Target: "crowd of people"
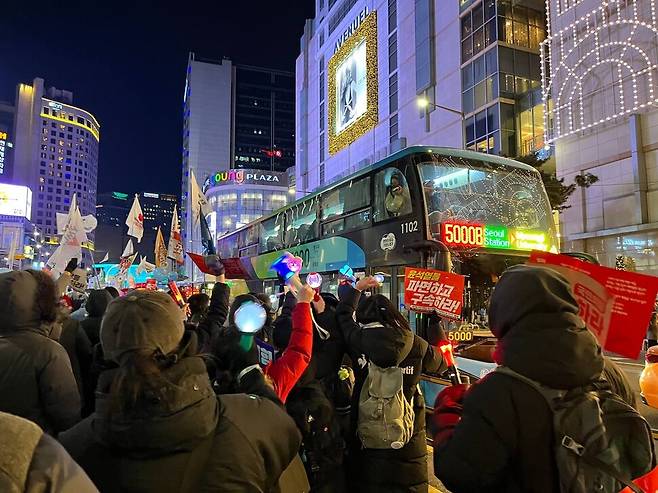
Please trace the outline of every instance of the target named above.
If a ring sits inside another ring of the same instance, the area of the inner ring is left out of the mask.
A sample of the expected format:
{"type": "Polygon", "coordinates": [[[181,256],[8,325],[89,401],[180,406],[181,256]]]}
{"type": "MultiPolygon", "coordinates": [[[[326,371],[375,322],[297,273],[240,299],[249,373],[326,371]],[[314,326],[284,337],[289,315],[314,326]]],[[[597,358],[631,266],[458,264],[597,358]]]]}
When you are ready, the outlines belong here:
{"type": "MultiPolygon", "coordinates": [[[[47,272],[13,271],[0,276],[0,491],[15,492],[337,492],[427,492],[429,481],[424,397],[419,386],[422,373],[444,373],[447,363],[436,345],[445,338],[438,316],[429,316],[434,340],[426,341],[412,331],[407,320],[386,296],[377,293],[378,280],[372,276],[338,286],[338,297],[305,286],[285,290],[275,311],[264,294],[252,293],[231,298],[219,261],[212,295],[194,294],[184,310],[167,293],[137,289],[121,296],[112,288],[89,291],[84,304],[64,303],[66,283],[75,267],[74,260],[57,282],[47,272]],[[255,335],[243,333],[236,316],[248,303],[262,308],[267,316],[255,335]]],[[[565,279],[546,268],[517,266],[502,275],[492,297],[488,317],[498,342],[494,358],[501,368],[474,385],[456,384],[439,393],[429,425],[434,444],[434,472],[451,492],[512,492],[607,491],[648,473],[656,465],[650,434],[633,408],[633,392],[578,316],[578,307],[565,279]],[[599,409],[600,434],[581,445],[573,414],[586,421],[586,406],[599,409]],[[581,448],[578,462],[560,454],[560,432],[581,448]],[[613,479],[602,479],[598,464],[606,463],[613,479]],[[605,449],[617,452],[615,460],[604,457],[605,449]],[[559,398],[568,414],[552,404],[559,398]],[[600,453],[589,462],[589,449],[600,453]],[[624,410],[625,422],[613,419],[624,410]],[[546,388],[557,393],[547,398],[546,388]]]]}

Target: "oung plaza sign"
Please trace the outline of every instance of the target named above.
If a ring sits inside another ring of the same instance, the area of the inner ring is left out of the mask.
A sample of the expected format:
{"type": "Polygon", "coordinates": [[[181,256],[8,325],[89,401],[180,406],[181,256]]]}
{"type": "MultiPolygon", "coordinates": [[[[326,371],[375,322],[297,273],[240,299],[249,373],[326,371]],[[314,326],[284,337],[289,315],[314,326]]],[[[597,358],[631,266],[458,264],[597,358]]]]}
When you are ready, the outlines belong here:
{"type": "Polygon", "coordinates": [[[228,170],[218,171],[205,179],[203,187],[204,192],[209,189],[217,186],[232,185],[267,185],[288,188],[288,175],[284,172],[278,172],[253,169],[230,169],[228,170]]]}

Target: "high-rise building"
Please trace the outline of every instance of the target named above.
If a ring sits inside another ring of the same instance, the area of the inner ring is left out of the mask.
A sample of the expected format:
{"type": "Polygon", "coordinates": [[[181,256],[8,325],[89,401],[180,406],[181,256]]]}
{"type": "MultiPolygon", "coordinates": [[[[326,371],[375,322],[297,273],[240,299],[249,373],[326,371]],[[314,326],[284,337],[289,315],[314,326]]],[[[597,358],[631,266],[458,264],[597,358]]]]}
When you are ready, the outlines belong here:
{"type": "MultiPolygon", "coordinates": [[[[99,194],[96,209],[98,224],[96,231],[96,261],[108,253],[111,261],[118,261],[129,238],[127,234],[128,229],[125,222],[133,202],[134,195],[117,191],[99,194]]],[[[135,251],[153,261],[153,253],[157,228],[160,227],[165,239],[168,239],[174,206],[178,204],[178,197],[174,195],[144,192],[138,195],[144,218],[144,235],[140,243],[134,242],[135,251]]]]}
{"type": "MultiPolygon", "coordinates": [[[[32,208],[32,220],[43,233],[47,241],[55,237],[57,233],[56,212],[68,212],[72,194],[76,194],[82,215],[96,214],[96,200],[100,125],[91,113],[73,105],[73,95],[70,91],[60,90],[53,87],[45,89],[43,79],[35,78],[32,84],[18,84],[15,107],[13,183],[30,187],[33,193],[32,208]]],[[[93,232],[89,239],[93,241],[93,232]]]]}
{"type": "MultiPolygon", "coordinates": [[[[220,173],[235,169],[244,169],[246,174],[256,169],[268,172],[273,176],[294,165],[294,74],[284,71],[233,64],[229,59],[207,60],[190,53],[188,62],[184,101],[184,114],[181,222],[185,250],[201,251],[199,227],[193,228],[189,202],[190,186],[190,171],[194,173],[200,185],[220,173]]],[[[233,229],[242,218],[222,215],[222,223],[215,232],[233,229]]],[[[192,271],[192,264],[188,260],[187,271],[192,271]]],[[[250,189],[258,187],[258,183],[250,183],[250,189]]],[[[265,193],[270,185],[263,183],[265,193]]]]}
{"type": "Polygon", "coordinates": [[[569,202],[570,207],[561,214],[563,249],[592,253],[603,265],[626,267],[658,276],[658,61],[658,0],[628,0],[608,2],[597,0],[549,0],[549,36],[542,46],[547,139],[549,146],[554,147],[558,175],[570,182],[576,179],[587,180],[590,173],[599,179],[589,187],[578,189],[569,202]]]}
{"type": "Polygon", "coordinates": [[[459,38],[459,2],[420,0],[413,2],[393,0],[316,0],[316,14],[314,19],[307,20],[301,40],[301,51],[296,63],[296,187],[299,194],[306,193],[386,157],[390,153],[412,144],[426,144],[462,147],[459,38]],[[422,95],[430,104],[424,109],[419,107],[418,100],[422,95]]]}
{"type": "Polygon", "coordinates": [[[0,101],[0,180],[6,182],[11,181],[12,174],[13,140],[14,112],[14,107],[12,104],[0,101]]]}
{"type": "Polygon", "coordinates": [[[296,187],[304,194],[381,159],[401,148],[411,145],[436,145],[469,148],[513,157],[529,153],[543,146],[543,118],[540,83],[539,43],[545,38],[544,0],[419,0],[412,2],[396,0],[316,0],[316,16],[306,23],[296,68],[297,128],[296,187]]]}

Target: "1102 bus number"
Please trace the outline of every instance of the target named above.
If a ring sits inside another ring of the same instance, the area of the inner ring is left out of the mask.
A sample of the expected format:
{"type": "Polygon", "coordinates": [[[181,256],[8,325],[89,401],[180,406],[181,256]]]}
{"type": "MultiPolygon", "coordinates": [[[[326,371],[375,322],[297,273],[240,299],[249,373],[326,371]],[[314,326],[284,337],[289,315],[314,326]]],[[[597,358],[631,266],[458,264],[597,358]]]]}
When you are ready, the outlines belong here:
{"type": "Polygon", "coordinates": [[[452,223],[442,223],[442,236],[443,240],[446,244],[455,245],[477,247],[482,247],[485,243],[485,227],[482,225],[471,225],[452,223]]]}
{"type": "Polygon", "coordinates": [[[449,341],[454,343],[465,342],[469,342],[473,340],[473,333],[469,331],[452,331],[447,334],[449,341]]]}

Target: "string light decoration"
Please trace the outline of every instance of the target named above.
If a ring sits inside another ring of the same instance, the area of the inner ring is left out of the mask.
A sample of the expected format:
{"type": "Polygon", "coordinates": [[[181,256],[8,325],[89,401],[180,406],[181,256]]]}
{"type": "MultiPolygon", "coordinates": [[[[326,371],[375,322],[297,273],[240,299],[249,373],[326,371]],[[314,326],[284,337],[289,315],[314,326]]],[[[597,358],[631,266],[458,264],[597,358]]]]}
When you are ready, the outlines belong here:
{"type": "MultiPolygon", "coordinates": [[[[549,144],[560,138],[581,132],[649,107],[658,102],[658,24],[656,4],[657,0],[615,0],[603,1],[599,6],[568,25],[558,17],[551,18],[551,0],[546,0],[549,35],[540,47],[541,63],[542,93],[544,108],[545,142],[549,144]]],[[[560,0],[555,0],[557,16],[563,13],[560,9],[560,0]]],[[[581,2],[569,6],[570,9],[581,2]]]]}
{"type": "Polygon", "coordinates": [[[328,66],[328,124],[329,152],[332,156],[352,143],[361,136],[375,127],[378,122],[378,69],[377,46],[377,11],[372,11],[355,31],[338,49],[329,61],[328,66]],[[337,69],[354,54],[355,50],[365,41],[366,77],[366,89],[367,107],[365,112],[338,132],[336,128],[337,116],[337,69]]]}

